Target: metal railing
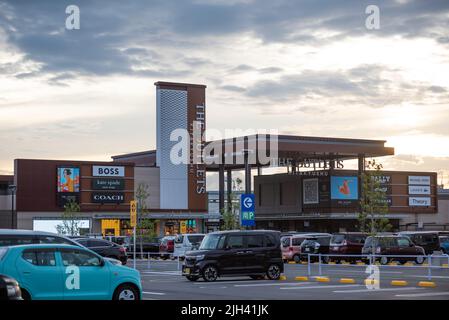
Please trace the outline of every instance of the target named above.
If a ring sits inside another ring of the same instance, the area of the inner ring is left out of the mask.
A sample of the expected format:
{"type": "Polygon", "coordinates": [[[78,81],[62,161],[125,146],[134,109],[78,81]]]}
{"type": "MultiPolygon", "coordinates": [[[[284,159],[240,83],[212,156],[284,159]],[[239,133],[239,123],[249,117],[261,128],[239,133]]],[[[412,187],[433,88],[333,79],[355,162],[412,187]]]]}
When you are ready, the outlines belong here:
{"type": "MultiPolygon", "coordinates": [[[[151,265],[154,263],[163,262],[166,260],[176,260],[177,264],[177,271],[181,270],[181,260],[180,256],[176,256],[175,257],[173,253],[161,252],[142,252],[138,251],[140,252],[135,252],[136,258],[140,256],[141,261],[142,260],[146,260],[147,262],[147,269],[151,269],[151,265]],[[168,257],[166,258],[164,260],[164,257],[168,257]]],[[[133,259],[134,254],[135,253],[131,251],[127,251],[127,254],[130,259],[133,259]]]]}
{"type": "MultiPolygon", "coordinates": [[[[396,260],[411,262],[412,261],[418,261],[419,258],[423,259],[422,262],[415,265],[396,265],[397,267],[408,268],[414,268],[427,269],[427,277],[430,281],[432,278],[432,269],[446,269],[449,268],[441,265],[433,265],[431,261],[441,261],[441,259],[447,259],[447,265],[449,265],[449,254],[414,255],[382,255],[378,254],[360,255],[325,254],[307,254],[308,275],[312,277],[312,257],[318,257],[318,270],[319,276],[321,276],[323,266],[329,266],[332,261],[331,257],[338,258],[333,260],[345,261],[345,259],[356,261],[358,257],[362,260],[369,261],[369,265],[375,265],[379,267],[390,267],[390,263],[396,260]],[[387,263],[383,264],[381,263],[377,264],[378,260],[382,260],[383,256],[387,259],[387,263]],[[325,263],[323,259],[327,257],[329,259],[325,263]]],[[[356,265],[351,265],[358,267],[357,263],[356,265]]]]}

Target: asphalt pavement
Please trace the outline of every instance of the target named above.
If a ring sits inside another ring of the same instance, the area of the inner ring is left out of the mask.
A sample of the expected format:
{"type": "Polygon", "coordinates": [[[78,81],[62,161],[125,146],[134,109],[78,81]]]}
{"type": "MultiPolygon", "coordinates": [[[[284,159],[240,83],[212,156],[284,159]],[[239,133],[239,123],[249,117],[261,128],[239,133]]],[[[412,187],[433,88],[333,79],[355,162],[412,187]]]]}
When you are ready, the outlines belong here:
{"type": "MultiPolygon", "coordinates": [[[[149,300],[176,300],[180,299],[189,300],[280,300],[323,300],[346,299],[352,300],[395,299],[399,300],[408,299],[434,299],[449,300],[449,268],[431,268],[432,280],[436,287],[419,287],[419,282],[424,281],[429,282],[429,270],[424,266],[379,266],[380,280],[378,289],[369,289],[365,284],[365,279],[370,275],[366,273],[367,265],[322,265],[320,275],[319,264],[311,264],[309,273],[309,266],[300,264],[285,264],[284,280],[273,281],[269,280],[253,280],[248,277],[223,277],[214,282],[206,282],[201,279],[193,283],[180,275],[181,262],[166,260],[139,260],[135,263],[141,273],[143,290],[143,298],[149,300]],[[392,285],[391,281],[401,281],[395,283],[399,286],[392,285]]],[[[131,267],[134,263],[130,260],[127,265],[131,267]]]]}

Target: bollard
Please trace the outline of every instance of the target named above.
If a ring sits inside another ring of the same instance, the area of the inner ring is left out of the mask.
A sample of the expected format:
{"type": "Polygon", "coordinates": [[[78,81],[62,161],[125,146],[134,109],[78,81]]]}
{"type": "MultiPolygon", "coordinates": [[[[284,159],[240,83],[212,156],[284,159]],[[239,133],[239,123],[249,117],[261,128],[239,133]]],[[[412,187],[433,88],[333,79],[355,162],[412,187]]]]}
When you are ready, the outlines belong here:
{"type": "Polygon", "coordinates": [[[310,254],[308,254],[308,259],[307,257],[308,261],[308,275],[311,276],[311,267],[310,254]]]}
{"type": "Polygon", "coordinates": [[[177,269],[179,272],[180,268],[180,258],[178,254],[177,261],[177,269]]]}
{"type": "Polygon", "coordinates": [[[318,255],[319,261],[319,274],[321,277],[322,273],[321,258],[321,254],[318,255]]]}

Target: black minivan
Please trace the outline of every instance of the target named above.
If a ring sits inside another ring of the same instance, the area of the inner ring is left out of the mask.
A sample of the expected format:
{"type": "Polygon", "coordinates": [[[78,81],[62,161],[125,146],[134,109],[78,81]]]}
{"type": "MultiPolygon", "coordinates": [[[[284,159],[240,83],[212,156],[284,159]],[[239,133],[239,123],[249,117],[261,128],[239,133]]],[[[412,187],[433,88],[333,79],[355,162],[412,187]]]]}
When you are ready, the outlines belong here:
{"type": "Polygon", "coordinates": [[[210,233],[205,236],[198,250],[186,252],[186,256],[182,268],[182,275],[192,281],[196,281],[201,277],[206,281],[215,281],[218,277],[225,276],[249,276],[254,279],[263,279],[266,275],[270,280],[275,280],[279,279],[284,270],[280,242],[280,234],[278,231],[256,230],[243,231],[237,230],[235,231],[223,231],[210,233]]]}

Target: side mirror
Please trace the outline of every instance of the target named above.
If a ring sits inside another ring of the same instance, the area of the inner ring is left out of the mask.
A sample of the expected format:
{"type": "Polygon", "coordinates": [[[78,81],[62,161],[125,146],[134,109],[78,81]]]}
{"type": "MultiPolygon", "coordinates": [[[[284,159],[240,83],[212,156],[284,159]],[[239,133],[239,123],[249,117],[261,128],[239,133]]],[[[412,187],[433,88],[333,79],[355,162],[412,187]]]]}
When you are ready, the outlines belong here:
{"type": "Polygon", "coordinates": [[[100,259],[100,265],[101,267],[105,266],[105,260],[104,259],[100,259]]]}

